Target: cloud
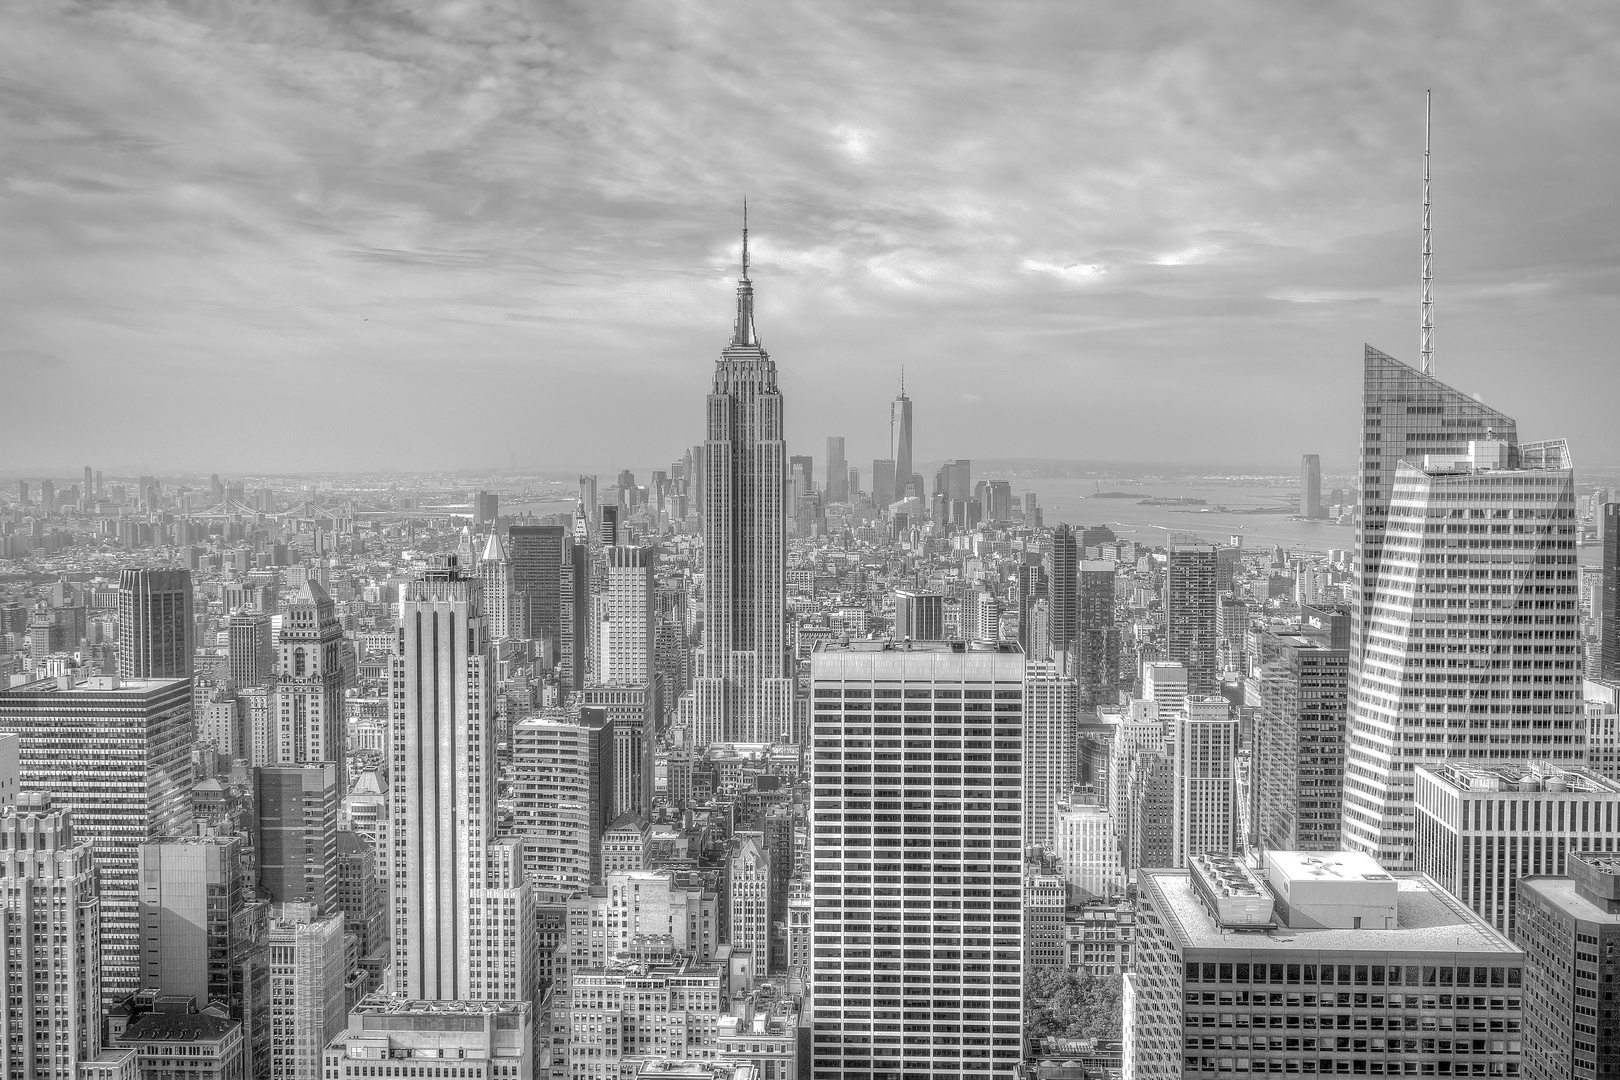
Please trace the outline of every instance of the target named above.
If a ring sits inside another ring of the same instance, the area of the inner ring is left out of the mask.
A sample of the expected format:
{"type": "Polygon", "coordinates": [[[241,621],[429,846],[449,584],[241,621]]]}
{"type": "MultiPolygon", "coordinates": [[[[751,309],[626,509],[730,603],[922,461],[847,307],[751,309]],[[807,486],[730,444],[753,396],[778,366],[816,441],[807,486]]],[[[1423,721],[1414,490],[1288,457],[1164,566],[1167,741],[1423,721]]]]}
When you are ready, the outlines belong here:
{"type": "Polygon", "coordinates": [[[909,14],[848,0],[787,0],[766,19],[742,0],[542,4],[535,0],[269,5],[22,0],[0,9],[0,227],[5,230],[0,328],[13,397],[61,391],[34,354],[69,358],[76,387],[120,405],[86,426],[47,421],[48,409],[7,409],[0,459],[23,465],[121,457],[137,439],[173,466],[321,468],[357,464],[663,462],[699,438],[712,361],[731,330],[743,194],[749,199],[759,329],[779,364],[796,448],[844,432],[852,461],[883,446],[895,374],[908,365],[922,458],[1024,456],[1290,462],[1303,448],[1353,461],[1362,341],[1410,356],[1416,339],[1417,205],[1422,89],[1435,86],[1435,226],[1439,360],[1495,396],[1519,402],[1521,431],[1574,437],[1581,460],[1620,460],[1620,439],[1602,405],[1620,393],[1620,366],[1603,362],[1620,326],[1614,296],[1620,244],[1609,187],[1620,166],[1620,73],[1597,43],[1615,39],[1620,11],[1540,8],[1273,7],[1230,0],[1156,8],[1039,2],[985,9],[952,2],[909,14]],[[154,434],[148,418],[173,409],[175,386],[208,403],[154,434]],[[271,427],[245,434],[230,403],[248,391],[271,427]],[[985,418],[987,377],[1020,411],[985,418]]]}

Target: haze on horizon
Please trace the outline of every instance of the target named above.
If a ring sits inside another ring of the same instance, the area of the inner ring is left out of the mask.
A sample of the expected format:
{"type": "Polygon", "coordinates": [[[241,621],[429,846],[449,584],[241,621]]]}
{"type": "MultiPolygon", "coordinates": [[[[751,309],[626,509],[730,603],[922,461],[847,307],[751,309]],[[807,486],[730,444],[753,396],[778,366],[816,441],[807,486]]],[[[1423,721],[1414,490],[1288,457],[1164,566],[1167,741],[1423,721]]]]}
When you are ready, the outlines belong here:
{"type": "Polygon", "coordinates": [[[1578,467],[1618,464],[1620,224],[1612,192],[1620,167],[1620,11],[1609,5],[1008,4],[981,5],[449,2],[414,5],[18,2],[0,11],[0,210],[6,302],[0,309],[0,468],[332,471],[667,461],[702,438],[703,396],[732,320],[742,195],[749,197],[758,328],[781,373],[790,451],[823,460],[826,435],[845,435],[852,465],[881,454],[900,367],[916,405],[918,458],[1155,460],[1286,472],[1313,451],[1330,471],[1354,468],[1363,341],[1416,363],[1423,90],[1433,86],[1437,375],[1515,416],[1525,438],[1569,437],[1578,467]]]}

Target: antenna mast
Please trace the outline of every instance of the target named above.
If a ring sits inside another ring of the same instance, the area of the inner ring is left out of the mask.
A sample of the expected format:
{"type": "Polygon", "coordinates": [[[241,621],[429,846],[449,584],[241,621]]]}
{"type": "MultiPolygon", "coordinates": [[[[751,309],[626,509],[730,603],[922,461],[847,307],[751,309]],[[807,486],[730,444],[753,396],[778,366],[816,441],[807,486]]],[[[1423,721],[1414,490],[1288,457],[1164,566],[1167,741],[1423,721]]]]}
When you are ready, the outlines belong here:
{"type": "Polygon", "coordinates": [[[1422,225],[1423,231],[1421,305],[1421,371],[1426,376],[1433,376],[1433,314],[1430,185],[1430,139],[1432,100],[1432,91],[1426,91],[1425,118],[1425,138],[1423,184],[1423,210],[1422,225]]]}

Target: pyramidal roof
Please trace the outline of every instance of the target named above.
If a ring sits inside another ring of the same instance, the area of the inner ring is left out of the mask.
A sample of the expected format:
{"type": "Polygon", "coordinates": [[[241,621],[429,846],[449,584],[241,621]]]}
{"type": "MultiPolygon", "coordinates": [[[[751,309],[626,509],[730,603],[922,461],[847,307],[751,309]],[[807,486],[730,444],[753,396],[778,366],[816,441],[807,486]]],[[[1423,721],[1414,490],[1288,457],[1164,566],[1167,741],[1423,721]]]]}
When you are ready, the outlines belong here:
{"type": "Polygon", "coordinates": [[[481,556],[481,561],[506,561],[506,554],[500,540],[498,531],[492,531],[487,540],[481,556]]]}
{"type": "Polygon", "coordinates": [[[321,584],[310,577],[300,587],[289,602],[293,604],[316,606],[331,603],[330,596],[321,584]]]}

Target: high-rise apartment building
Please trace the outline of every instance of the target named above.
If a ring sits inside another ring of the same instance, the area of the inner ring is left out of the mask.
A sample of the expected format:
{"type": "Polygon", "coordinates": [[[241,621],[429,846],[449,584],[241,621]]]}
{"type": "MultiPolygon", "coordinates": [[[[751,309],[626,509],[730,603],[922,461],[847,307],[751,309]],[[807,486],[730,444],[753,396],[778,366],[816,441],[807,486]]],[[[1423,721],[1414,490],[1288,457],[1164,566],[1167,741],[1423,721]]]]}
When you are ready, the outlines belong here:
{"type": "Polygon", "coordinates": [[[270,613],[256,610],[242,610],[230,615],[228,627],[230,678],[233,687],[244,688],[268,684],[274,678],[276,654],[272,633],[272,617],[270,613]]]}
{"type": "Polygon", "coordinates": [[[75,682],[64,676],[0,690],[0,731],[18,734],[20,786],[24,792],[51,792],[54,807],[71,812],[75,838],[90,841],[99,877],[101,904],[101,976],[104,1004],[120,1000],[142,987],[138,860],[140,845],[184,831],[191,822],[192,757],[192,686],[187,679],[125,680],[112,675],[75,682]]]}
{"type": "Polygon", "coordinates": [[[71,812],[54,806],[47,792],[26,792],[0,818],[0,849],[7,855],[0,863],[0,935],[8,944],[5,962],[6,1008],[0,1015],[0,1054],[8,1075],[33,1080],[77,1080],[76,1066],[99,1055],[102,1041],[99,897],[90,841],[74,837],[71,812]]]}
{"type": "Polygon", "coordinates": [[[486,540],[478,562],[478,576],[483,586],[492,640],[500,641],[525,637],[523,618],[527,607],[519,598],[513,586],[512,566],[500,537],[499,530],[492,530],[486,540]]]}
{"type": "Polygon", "coordinates": [[[1134,971],[1124,976],[1124,1073],[1139,1080],[1179,1080],[1183,1077],[1246,1073],[1486,1076],[1516,1076],[1522,1055],[1518,1034],[1531,1005],[1524,999],[1524,953],[1421,874],[1390,875],[1363,853],[1268,852],[1258,874],[1233,857],[1196,856],[1188,868],[1143,870],[1134,971]]]}
{"type": "Polygon", "coordinates": [[[1568,875],[1567,857],[1575,853],[1613,852],[1620,829],[1620,784],[1581,766],[1553,767],[1544,762],[1473,763],[1465,760],[1425,762],[1415,767],[1415,867],[1435,880],[1499,931],[1517,940],[1514,881],[1525,875],[1568,875]]]}
{"type": "Polygon", "coordinates": [[[1188,694],[1197,699],[1218,693],[1217,648],[1217,549],[1212,545],[1172,543],[1168,549],[1164,603],[1166,632],[1165,659],[1185,665],[1188,673],[1188,694]]]}
{"type": "Polygon", "coordinates": [[[827,438],[826,472],[826,498],[829,503],[844,503],[850,501],[849,468],[845,455],[845,438],[840,436],[832,436],[827,438]]]}
{"type": "Polygon", "coordinates": [[[970,1075],[1006,1080],[1016,1076],[1022,1055],[1022,820],[1020,767],[1025,661],[1015,645],[979,646],[957,642],[901,644],[861,640],[819,648],[812,656],[814,764],[812,811],[815,951],[813,1061],[821,1077],[867,1080],[894,1074],[936,1078],[970,1075]],[[925,770],[902,772],[901,751],[931,754],[925,770]],[[931,889],[929,906],[902,897],[931,889]]]}
{"type": "Polygon", "coordinates": [[[525,872],[528,879],[543,886],[586,886],[601,879],[601,840],[614,815],[614,726],[603,709],[582,708],[578,719],[548,716],[526,718],[512,727],[513,833],[525,839],[525,872]]]}
{"type": "Polygon", "coordinates": [[[895,594],[895,616],[893,636],[895,641],[939,641],[945,639],[944,595],[911,589],[896,589],[895,594]]]}
{"type": "Polygon", "coordinates": [[[195,633],[191,575],[188,569],[126,569],[120,571],[119,596],[119,674],[126,679],[191,679],[193,672],[195,633]]]}
{"type": "Polygon", "coordinates": [[[345,919],[341,912],[322,913],[308,904],[288,904],[275,907],[268,925],[268,962],[271,1023],[269,1064],[271,1080],[321,1080],[324,1048],[345,1028],[346,1013],[345,919]]]}
{"type": "Polygon", "coordinates": [[[1523,992],[1525,999],[1523,1076],[1528,1080],[1585,1080],[1612,1074],[1620,1054],[1620,1032],[1612,1023],[1611,983],[1620,942],[1620,860],[1611,855],[1571,853],[1564,876],[1528,875],[1517,880],[1519,925],[1514,939],[1526,954],[1523,992]]]}
{"type": "Polygon", "coordinates": [[[283,615],[279,643],[279,662],[275,690],[275,729],[271,752],[276,763],[341,762],[346,758],[344,695],[346,680],[343,657],[343,629],[336,613],[336,606],[322,585],[313,579],[305,581],[289,602],[283,615]]]}
{"type": "Polygon", "coordinates": [[[655,549],[649,546],[639,547],[618,546],[607,550],[609,633],[604,642],[603,682],[629,684],[651,682],[653,666],[653,634],[655,625],[657,595],[654,577],[655,549]]]}
{"type": "Polygon", "coordinates": [[[1308,519],[1317,519],[1325,516],[1321,495],[1321,471],[1320,456],[1316,454],[1307,454],[1302,456],[1299,513],[1301,517],[1308,519]]]}
{"type": "Polygon", "coordinates": [[[320,914],[331,914],[337,907],[338,874],[337,857],[338,820],[341,795],[338,776],[345,766],[331,762],[265,766],[255,769],[255,806],[258,816],[258,847],[259,883],[274,904],[303,903],[313,905],[320,914]]]}
{"type": "Polygon", "coordinates": [[[1224,698],[1191,701],[1174,717],[1174,803],[1175,809],[1174,866],[1186,866],[1189,858],[1204,853],[1230,853],[1240,851],[1237,761],[1239,726],[1224,698]]]}
{"type": "Polygon", "coordinates": [[[1076,535],[1067,524],[1060,524],[1053,529],[1050,550],[1045,554],[1043,562],[1049,601],[1049,639],[1052,655],[1060,664],[1067,665],[1070,645],[1078,635],[1080,623],[1078,570],[1080,559],[1076,535]]]}
{"type": "Polygon", "coordinates": [[[1061,672],[1057,663],[1036,659],[1026,665],[1024,703],[1025,722],[1022,752],[1023,770],[1023,828],[1025,845],[1051,847],[1055,841],[1058,805],[1067,799],[1076,781],[1077,743],[1077,696],[1075,680],[1061,672]]]}
{"type": "Polygon", "coordinates": [[[706,410],[704,548],[704,638],[695,690],[700,743],[721,741],[770,742],[790,731],[792,700],[785,622],[786,462],[781,391],[777,387],[776,368],[756,333],[745,234],[743,273],[738,285],[735,330],[717,362],[706,410]]]}
{"type": "Polygon", "coordinates": [[[1361,638],[1361,663],[1352,673],[1344,826],[1345,845],[1370,853],[1391,869],[1414,867],[1413,767],[1424,759],[1583,762],[1582,692],[1575,556],[1573,470],[1563,442],[1514,445],[1500,439],[1472,440],[1462,456],[1427,454],[1418,462],[1401,462],[1381,536],[1377,597],[1361,638]]]}
{"type": "Polygon", "coordinates": [[[1340,850],[1349,664],[1349,649],[1331,647],[1324,637],[1266,631],[1257,637],[1255,685],[1260,689],[1253,735],[1250,824],[1252,844],[1266,850],[1340,850]]]}

